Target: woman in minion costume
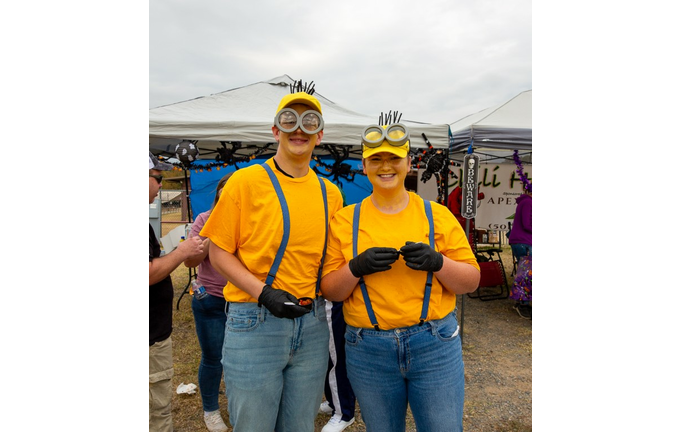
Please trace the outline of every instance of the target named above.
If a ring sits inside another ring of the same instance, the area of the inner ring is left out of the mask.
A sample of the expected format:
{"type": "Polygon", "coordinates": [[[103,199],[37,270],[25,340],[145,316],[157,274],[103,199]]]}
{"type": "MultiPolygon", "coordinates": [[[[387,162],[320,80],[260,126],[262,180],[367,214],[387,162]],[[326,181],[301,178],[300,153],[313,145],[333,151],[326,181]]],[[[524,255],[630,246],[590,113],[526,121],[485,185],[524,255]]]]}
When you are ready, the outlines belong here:
{"type": "Polygon", "coordinates": [[[464,373],[459,328],[455,311],[457,294],[469,293],[477,288],[480,277],[479,267],[461,226],[446,207],[423,199],[415,193],[406,190],[404,182],[411,166],[409,131],[402,123],[386,124],[381,116],[380,123],[366,127],[362,136],[363,169],[373,187],[373,193],[362,202],[339,209],[331,221],[327,253],[321,286],[324,298],[334,301],[344,301],[343,311],[347,326],[345,342],[348,377],[359,402],[363,419],[369,432],[405,431],[406,406],[410,406],[418,430],[433,432],[463,431],[464,373]]]}

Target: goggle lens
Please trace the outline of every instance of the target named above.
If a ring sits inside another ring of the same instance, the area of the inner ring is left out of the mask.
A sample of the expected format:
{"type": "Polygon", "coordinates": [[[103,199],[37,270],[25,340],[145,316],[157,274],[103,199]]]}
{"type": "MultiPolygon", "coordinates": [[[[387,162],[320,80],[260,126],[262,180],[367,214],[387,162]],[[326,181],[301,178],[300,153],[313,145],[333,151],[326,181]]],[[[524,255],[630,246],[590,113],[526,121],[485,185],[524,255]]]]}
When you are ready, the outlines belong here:
{"type": "Polygon", "coordinates": [[[405,127],[399,124],[396,124],[391,126],[386,130],[387,134],[388,140],[392,145],[396,145],[392,143],[401,143],[397,145],[402,145],[406,141],[404,138],[408,139],[407,134],[405,127]]]}
{"type": "Polygon", "coordinates": [[[384,131],[381,127],[377,126],[370,126],[365,129],[363,136],[363,143],[367,146],[372,148],[379,147],[384,139],[383,131],[384,131]]]}
{"type": "Polygon", "coordinates": [[[279,117],[279,123],[282,129],[288,131],[292,131],[297,125],[297,121],[298,119],[294,112],[286,111],[288,112],[282,112],[279,117]]]}
{"type": "Polygon", "coordinates": [[[319,128],[320,124],[320,117],[317,115],[312,113],[308,113],[303,116],[302,121],[303,131],[304,129],[309,130],[314,130],[319,128]]]}

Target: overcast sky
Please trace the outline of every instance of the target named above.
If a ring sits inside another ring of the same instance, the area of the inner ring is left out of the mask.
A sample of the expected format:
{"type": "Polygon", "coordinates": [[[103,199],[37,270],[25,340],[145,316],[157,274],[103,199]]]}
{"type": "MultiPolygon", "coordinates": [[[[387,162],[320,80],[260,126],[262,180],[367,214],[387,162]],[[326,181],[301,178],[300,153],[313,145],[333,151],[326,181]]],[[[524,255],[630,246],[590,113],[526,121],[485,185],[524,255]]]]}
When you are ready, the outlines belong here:
{"type": "Polygon", "coordinates": [[[149,7],[149,108],[156,107],[221,92],[286,74],[295,80],[314,81],[316,92],[348,109],[377,118],[382,111],[399,110],[405,119],[433,123],[450,123],[486,108],[504,103],[521,92],[532,88],[532,13],[530,0],[499,0],[465,1],[459,0],[389,1],[351,0],[328,2],[302,0],[285,2],[270,0],[227,2],[220,0],[150,0],[149,7]]]}

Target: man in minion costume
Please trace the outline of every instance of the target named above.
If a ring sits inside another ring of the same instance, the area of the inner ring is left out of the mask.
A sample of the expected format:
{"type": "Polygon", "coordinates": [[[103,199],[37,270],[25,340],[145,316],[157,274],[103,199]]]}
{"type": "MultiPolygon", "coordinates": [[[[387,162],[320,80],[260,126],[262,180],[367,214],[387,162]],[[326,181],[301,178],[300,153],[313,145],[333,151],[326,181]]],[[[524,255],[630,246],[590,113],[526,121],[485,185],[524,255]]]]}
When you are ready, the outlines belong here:
{"type": "Polygon", "coordinates": [[[406,407],[410,406],[418,430],[433,432],[462,431],[464,395],[464,373],[461,344],[456,314],[456,295],[469,293],[477,288],[480,276],[479,267],[461,226],[447,208],[406,190],[404,183],[411,166],[409,131],[404,124],[381,120],[380,124],[368,126],[361,137],[364,172],[374,188],[372,194],[359,203],[345,207],[336,213],[331,223],[327,257],[323,268],[322,291],[327,300],[344,302],[343,311],[347,326],[345,337],[347,374],[358,401],[367,432],[405,431],[406,407]]]}
{"type": "Polygon", "coordinates": [[[278,144],[276,154],[261,165],[255,165],[236,171],[223,189],[220,199],[200,234],[211,239],[210,254],[212,265],[229,281],[224,290],[227,312],[222,361],[230,421],[235,431],[313,432],[315,418],[322,398],[328,355],[329,332],[325,317],[324,300],[320,295],[318,280],[325,253],[328,224],[334,213],[342,207],[342,196],[336,185],[317,176],[310,167],[313,150],[321,143],[324,125],[321,106],[317,98],[303,90],[283,96],[276,111],[272,133],[278,144]]]}

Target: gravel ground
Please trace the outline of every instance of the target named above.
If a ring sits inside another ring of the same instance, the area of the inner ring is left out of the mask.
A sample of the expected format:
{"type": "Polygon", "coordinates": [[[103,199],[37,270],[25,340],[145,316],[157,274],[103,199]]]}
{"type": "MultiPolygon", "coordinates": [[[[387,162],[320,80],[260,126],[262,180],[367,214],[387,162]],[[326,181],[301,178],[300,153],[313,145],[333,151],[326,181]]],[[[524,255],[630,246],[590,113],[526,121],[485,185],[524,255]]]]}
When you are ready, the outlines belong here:
{"type": "Polygon", "coordinates": [[[463,350],[465,366],[466,394],[464,417],[464,427],[466,431],[531,431],[532,395],[532,322],[521,318],[512,307],[514,302],[508,299],[485,301],[467,298],[464,301],[464,317],[463,350]]]}
{"type": "MultiPolygon", "coordinates": [[[[523,432],[532,430],[532,322],[521,318],[512,307],[514,302],[508,299],[485,301],[459,296],[459,321],[462,321],[463,353],[465,365],[465,391],[464,430],[471,432],[523,432]]],[[[197,383],[197,373],[200,360],[200,350],[196,338],[189,296],[185,295],[181,301],[179,310],[175,311],[173,337],[175,368],[173,383],[175,390],[180,383],[197,383]]],[[[207,431],[203,422],[200,397],[197,393],[192,395],[173,395],[173,420],[176,432],[207,431]]],[[[181,265],[172,275],[175,288],[175,303],[186,285],[188,270],[181,265]]],[[[348,432],[366,431],[358,406],[356,422],[344,431],[348,432]]],[[[328,415],[318,415],[315,426],[315,432],[319,432],[329,419],[328,415]]],[[[228,425],[226,400],[221,399],[220,403],[223,416],[228,425]]],[[[415,426],[409,414],[407,421],[407,432],[416,432],[415,426]]],[[[508,251],[502,255],[506,266],[512,262],[508,246],[508,251]]]]}

